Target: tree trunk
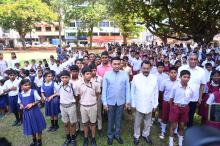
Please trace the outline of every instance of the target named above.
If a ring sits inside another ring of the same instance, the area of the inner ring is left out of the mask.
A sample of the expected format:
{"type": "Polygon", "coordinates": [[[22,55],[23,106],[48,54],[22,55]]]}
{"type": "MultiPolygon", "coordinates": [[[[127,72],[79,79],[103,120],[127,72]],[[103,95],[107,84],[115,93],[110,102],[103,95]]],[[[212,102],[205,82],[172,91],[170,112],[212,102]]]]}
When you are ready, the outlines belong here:
{"type": "Polygon", "coordinates": [[[166,46],[167,43],[167,38],[165,37],[159,37],[166,46]]]}
{"type": "Polygon", "coordinates": [[[62,24],[61,20],[62,21],[60,17],[59,19],[59,23],[58,21],[59,29],[59,40],[61,48],[62,48],[62,35],[61,32],[62,34],[62,29],[61,22],[62,24]]]}
{"type": "Polygon", "coordinates": [[[93,36],[93,24],[90,28],[89,36],[90,44],[90,50],[92,48],[93,36]]]}
{"type": "Polygon", "coordinates": [[[126,34],[122,34],[123,38],[123,44],[127,45],[127,35],[126,34]]]}
{"type": "Polygon", "coordinates": [[[27,34],[23,34],[19,33],[20,38],[22,45],[22,49],[25,49],[26,48],[25,39],[25,35],[27,34]]]}

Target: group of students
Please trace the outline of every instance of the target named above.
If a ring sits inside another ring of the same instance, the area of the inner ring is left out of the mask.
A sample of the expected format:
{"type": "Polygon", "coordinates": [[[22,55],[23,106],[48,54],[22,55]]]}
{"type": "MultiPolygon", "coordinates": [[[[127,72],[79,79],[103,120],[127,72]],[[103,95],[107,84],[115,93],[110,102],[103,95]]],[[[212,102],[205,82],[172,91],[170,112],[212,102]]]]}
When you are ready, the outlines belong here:
{"type": "MultiPolygon", "coordinates": [[[[114,137],[120,144],[123,144],[120,134],[121,123],[120,111],[121,105],[130,111],[133,107],[136,111],[134,127],[134,144],[139,145],[140,116],[146,115],[152,112],[152,119],[150,115],[150,121],[154,121],[157,116],[160,123],[161,133],[159,138],[164,139],[166,131],[167,124],[169,124],[169,146],[174,146],[173,137],[176,132],[179,140],[179,146],[182,146],[183,136],[185,126],[190,120],[190,105],[191,100],[195,94],[191,86],[187,83],[195,77],[192,71],[188,70],[185,66],[194,61],[195,65],[201,66],[198,70],[202,70],[200,75],[202,79],[201,83],[205,85],[202,97],[199,103],[199,114],[202,118],[202,124],[212,126],[220,129],[220,123],[208,121],[208,104],[220,103],[220,95],[219,90],[220,82],[220,73],[217,66],[219,57],[216,46],[198,47],[192,48],[188,45],[184,48],[182,44],[171,47],[163,45],[159,46],[149,46],[133,44],[129,46],[123,45],[109,45],[106,51],[102,52],[100,56],[93,53],[89,54],[87,50],[79,51],[62,49],[62,55],[57,62],[51,54],[49,61],[45,60],[38,64],[33,59],[31,66],[27,60],[23,69],[17,68],[18,61],[11,61],[10,68],[7,63],[3,58],[3,54],[0,54],[0,67],[2,79],[0,81],[0,105],[1,113],[5,114],[8,110],[15,115],[16,120],[12,126],[18,126],[23,125],[23,131],[24,135],[32,135],[33,139],[31,146],[38,146],[42,145],[42,132],[46,127],[46,123],[43,115],[39,107],[45,107],[45,115],[51,118],[51,124],[47,132],[54,132],[59,128],[58,121],[59,113],[61,115],[66,135],[64,146],[70,145],[76,146],[76,130],[84,131],[84,139],[83,146],[89,145],[89,131],[91,131],[91,145],[96,146],[96,126],[100,132],[102,129],[102,110],[108,111],[108,144],[111,145],[114,137]],[[149,99],[135,97],[142,89],[150,94],[139,96],[154,97],[158,101],[153,101],[149,99]],[[152,103],[152,110],[146,113],[142,112],[144,102],[152,103]],[[150,79],[148,84],[142,83],[146,78],[150,79]],[[120,99],[113,99],[124,95],[127,97],[120,99]],[[151,89],[142,85],[153,87],[151,89]],[[115,121],[111,121],[114,116],[115,121]],[[115,133],[111,130],[115,128],[115,133]],[[206,52],[204,54],[204,47],[206,52]],[[116,114],[113,112],[120,112],[116,114]]],[[[149,129],[144,129],[143,133],[145,141],[149,144],[154,144],[149,137],[149,129]]],[[[12,58],[16,58],[16,54],[12,52],[12,58]]]]}

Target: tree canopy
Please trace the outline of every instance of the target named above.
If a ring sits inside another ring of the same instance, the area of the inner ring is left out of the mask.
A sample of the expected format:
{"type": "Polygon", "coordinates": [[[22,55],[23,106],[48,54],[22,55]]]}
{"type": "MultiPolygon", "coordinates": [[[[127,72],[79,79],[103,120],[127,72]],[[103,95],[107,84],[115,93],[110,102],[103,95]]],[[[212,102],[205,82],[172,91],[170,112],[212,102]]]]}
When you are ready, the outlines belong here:
{"type": "Polygon", "coordinates": [[[41,2],[41,0],[18,0],[16,1],[11,1],[4,3],[0,5],[0,24],[3,28],[8,29],[12,29],[16,30],[19,34],[23,44],[24,46],[24,39],[26,34],[32,30],[36,22],[51,22],[57,19],[55,18],[57,17],[46,3],[41,2]]]}
{"type": "Polygon", "coordinates": [[[134,13],[138,13],[138,15],[144,19],[143,23],[144,23],[150,32],[160,37],[177,39],[178,40],[188,40],[192,39],[198,43],[209,43],[213,38],[216,34],[220,33],[220,0],[150,0],[142,0],[144,1],[136,0],[123,0],[127,12],[134,13]]]}

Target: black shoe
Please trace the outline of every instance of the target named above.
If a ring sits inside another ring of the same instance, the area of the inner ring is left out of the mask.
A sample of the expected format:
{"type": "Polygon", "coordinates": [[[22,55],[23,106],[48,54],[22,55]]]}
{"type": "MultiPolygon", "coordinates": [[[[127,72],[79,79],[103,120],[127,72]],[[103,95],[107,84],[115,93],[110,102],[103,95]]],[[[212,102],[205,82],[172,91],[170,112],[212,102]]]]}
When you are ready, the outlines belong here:
{"type": "Polygon", "coordinates": [[[29,146],[36,146],[37,143],[36,142],[32,142],[29,146]]]}
{"type": "Polygon", "coordinates": [[[20,122],[17,120],[15,120],[12,125],[13,126],[18,126],[16,125],[20,122]]]}
{"type": "Polygon", "coordinates": [[[52,126],[50,126],[47,131],[50,132],[55,128],[52,126]]]}
{"type": "Polygon", "coordinates": [[[17,125],[15,126],[21,126],[22,125],[22,121],[19,121],[17,125]]]}
{"type": "Polygon", "coordinates": [[[51,131],[52,132],[54,132],[58,130],[59,128],[59,126],[54,126],[51,131]]]}
{"type": "Polygon", "coordinates": [[[114,137],[119,144],[123,144],[124,143],[121,137],[114,137]]]}
{"type": "Polygon", "coordinates": [[[88,146],[88,138],[84,138],[83,146],[88,146]]]}
{"type": "Polygon", "coordinates": [[[95,138],[92,138],[91,145],[92,146],[97,146],[95,138]]]}
{"type": "Polygon", "coordinates": [[[37,142],[35,146],[42,146],[42,142],[37,142]]]}
{"type": "Polygon", "coordinates": [[[113,139],[109,138],[108,137],[107,143],[108,145],[112,145],[113,141],[113,139]]]}
{"type": "Polygon", "coordinates": [[[70,145],[71,146],[76,146],[76,140],[73,140],[72,138],[70,145]]]}
{"type": "Polygon", "coordinates": [[[71,142],[69,138],[68,140],[67,137],[63,144],[63,146],[68,146],[70,143],[71,142]]]}
{"type": "Polygon", "coordinates": [[[153,143],[149,136],[147,137],[143,137],[147,144],[153,145],[153,143]]]}
{"type": "Polygon", "coordinates": [[[139,139],[138,138],[134,138],[134,142],[133,140],[134,145],[138,145],[139,143],[139,139]]]}

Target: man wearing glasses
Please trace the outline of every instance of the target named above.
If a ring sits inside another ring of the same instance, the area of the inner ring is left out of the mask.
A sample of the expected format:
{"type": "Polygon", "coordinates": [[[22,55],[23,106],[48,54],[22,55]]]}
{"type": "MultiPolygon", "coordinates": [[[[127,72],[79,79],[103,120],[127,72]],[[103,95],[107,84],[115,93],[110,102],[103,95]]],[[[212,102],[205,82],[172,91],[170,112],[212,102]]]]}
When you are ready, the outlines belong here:
{"type": "Polygon", "coordinates": [[[187,125],[187,127],[191,127],[193,126],[193,122],[195,111],[196,111],[197,103],[199,103],[201,102],[204,89],[204,85],[206,84],[206,80],[205,73],[204,69],[198,66],[198,57],[195,53],[191,53],[189,54],[188,65],[181,66],[178,70],[178,77],[182,70],[186,70],[190,71],[191,75],[191,77],[189,81],[189,86],[192,88],[193,92],[193,96],[190,101],[189,106],[190,109],[189,114],[189,121],[187,125]]]}

